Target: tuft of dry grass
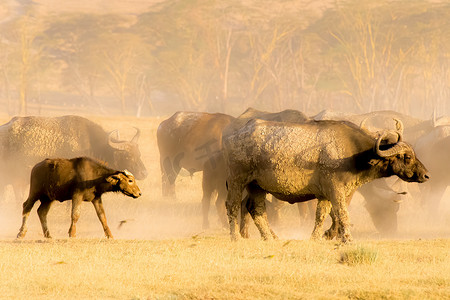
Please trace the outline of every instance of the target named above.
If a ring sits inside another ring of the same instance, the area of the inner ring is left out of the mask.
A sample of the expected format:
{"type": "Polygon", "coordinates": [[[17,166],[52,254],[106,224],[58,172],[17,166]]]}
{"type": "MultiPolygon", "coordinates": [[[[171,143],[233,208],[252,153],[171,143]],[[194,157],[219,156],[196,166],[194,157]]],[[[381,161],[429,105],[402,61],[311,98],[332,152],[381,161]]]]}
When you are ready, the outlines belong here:
{"type": "Polygon", "coordinates": [[[351,248],[353,249],[348,249],[341,251],[339,261],[341,263],[346,264],[351,266],[364,264],[369,265],[373,264],[377,261],[378,257],[378,250],[374,249],[360,245],[356,245],[358,246],[351,248]]]}

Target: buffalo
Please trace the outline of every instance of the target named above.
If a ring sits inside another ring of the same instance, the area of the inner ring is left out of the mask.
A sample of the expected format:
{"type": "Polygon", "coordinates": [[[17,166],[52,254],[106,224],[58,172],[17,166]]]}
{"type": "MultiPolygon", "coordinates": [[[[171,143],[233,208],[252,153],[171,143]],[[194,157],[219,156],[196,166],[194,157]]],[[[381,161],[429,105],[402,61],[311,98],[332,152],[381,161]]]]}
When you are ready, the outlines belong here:
{"type": "Polygon", "coordinates": [[[69,237],[76,237],[76,224],[80,216],[81,204],[84,201],[91,202],[94,206],[98,217],[102,225],[107,238],[114,238],[107,224],[106,218],[101,197],[104,193],[111,192],[119,192],[134,198],[141,196],[141,193],[133,175],[128,171],[118,171],[110,168],[101,163],[86,157],[79,157],[71,159],[47,159],[35,165],[31,171],[30,190],[28,198],[23,204],[23,215],[22,225],[16,238],[23,238],[27,231],[27,219],[36,201],[40,200],[41,203],[37,211],[42,227],[44,237],[51,238],[47,223],[47,215],[52,203],[57,200],[61,202],[69,200],[72,200],[71,225],[69,231],[69,237]]]}
{"type": "MultiPolygon", "coordinates": [[[[226,188],[226,169],[222,151],[220,150],[212,156],[204,163],[203,170],[202,186],[203,192],[202,202],[203,222],[203,229],[209,228],[209,223],[208,216],[211,199],[214,191],[218,192],[215,204],[221,223],[227,225],[225,208],[226,188]]],[[[230,121],[229,125],[222,129],[227,134],[234,131],[245,125],[250,119],[258,119],[282,122],[287,122],[302,123],[309,119],[305,114],[299,111],[290,109],[274,113],[262,111],[253,108],[249,108],[237,118],[230,121]]],[[[274,218],[274,223],[278,219],[280,204],[274,197],[272,200],[267,202],[271,214],[274,218]]]]}
{"type": "Polygon", "coordinates": [[[428,178],[427,171],[423,164],[416,158],[414,151],[410,145],[402,141],[400,133],[396,142],[391,144],[388,131],[377,138],[352,123],[343,121],[309,121],[302,124],[272,122],[259,120],[251,120],[246,125],[235,131],[224,136],[223,141],[224,156],[226,161],[228,192],[226,202],[231,237],[234,241],[239,238],[239,229],[237,225],[237,217],[240,210],[243,190],[246,189],[252,201],[248,201],[247,207],[263,239],[271,239],[276,237],[268,224],[264,198],[267,193],[292,204],[318,198],[318,202],[314,229],[312,235],[313,240],[321,238],[324,219],[329,213],[334,221],[331,227],[325,234],[325,238],[332,239],[337,235],[343,243],[351,241],[347,204],[358,187],[375,179],[395,175],[408,182],[425,182],[428,178]]]}
{"type": "Polygon", "coordinates": [[[416,151],[429,170],[432,177],[426,184],[420,186],[422,204],[431,219],[436,220],[440,210],[440,202],[447,188],[450,184],[450,175],[449,171],[450,165],[449,155],[450,151],[450,126],[445,126],[443,125],[435,127],[432,131],[418,139],[414,146],[416,151]]]}
{"type": "Polygon", "coordinates": [[[48,157],[72,158],[79,156],[88,156],[105,162],[111,167],[117,169],[127,169],[134,174],[138,180],[145,179],[147,175],[147,171],[141,159],[138,143],[140,135],[140,130],[136,128],[136,135],[129,141],[121,141],[117,139],[115,132],[108,133],[99,125],[83,117],[71,115],[56,117],[39,117],[35,116],[15,117],[0,127],[0,155],[3,165],[2,184],[12,184],[16,190],[22,185],[22,190],[25,185],[30,169],[38,162],[48,157]]]}
{"type": "MultiPolygon", "coordinates": [[[[325,120],[348,121],[360,126],[371,132],[376,131],[381,131],[387,129],[394,129],[402,131],[404,140],[411,144],[422,159],[432,175],[433,179],[428,182],[425,186],[433,186],[433,189],[428,189],[428,191],[435,190],[436,199],[441,197],[439,195],[444,187],[438,182],[443,182],[434,174],[432,163],[429,158],[434,157],[431,146],[439,140],[440,133],[449,123],[449,118],[445,117],[436,117],[435,111],[431,119],[424,120],[394,111],[390,110],[377,111],[361,114],[353,114],[328,110],[324,110],[311,118],[315,120],[325,120]]],[[[388,182],[383,178],[372,182],[363,186],[358,190],[364,198],[366,207],[377,230],[384,235],[395,234],[398,226],[397,215],[401,203],[408,190],[408,184],[402,181],[395,181],[391,180],[388,182]],[[391,183],[395,183],[394,187],[391,183]]],[[[436,207],[426,198],[427,206],[432,207],[436,207]]],[[[427,190],[424,187],[419,190],[427,190]]],[[[440,158],[435,161],[442,161],[440,158]]]]}
{"type": "Polygon", "coordinates": [[[213,156],[222,148],[221,144],[223,127],[224,128],[235,118],[225,114],[217,113],[213,114],[200,112],[177,112],[169,118],[161,122],[157,130],[157,142],[160,154],[160,161],[162,184],[162,195],[165,197],[176,197],[175,190],[175,182],[178,175],[182,168],[186,169],[191,175],[204,169],[205,163],[210,164],[214,169],[215,163],[213,156]]]}
{"type": "MultiPolygon", "coordinates": [[[[379,179],[360,187],[359,191],[366,201],[366,207],[371,217],[376,228],[383,234],[388,234],[397,230],[397,220],[396,215],[399,205],[404,193],[403,191],[396,192],[392,186],[388,186],[384,179],[379,179]]],[[[215,162],[214,168],[209,162],[205,163],[202,185],[203,189],[202,208],[203,206],[203,228],[209,228],[208,214],[210,205],[210,200],[214,191],[217,191],[216,207],[221,221],[225,224],[226,218],[226,214],[224,205],[227,192],[225,186],[226,178],[225,163],[222,155],[219,153],[212,158],[215,162]]],[[[310,119],[304,114],[298,111],[289,109],[280,112],[272,113],[257,110],[253,108],[249,108],[224,129],[225,135],[229,134],[243,126],[251,119],[257,119],[281,122],[302,123],[306,122],[310,119]]],[[[284,202],[278,200],[272,196],[272,201],[266,201],[268,216],[271,217],[271,224],[276,224],[280,217],[280,210],[284,202]]],[[[297,204],[302,223],[309,221],[308,217],[315,215],[315,203],[311,202],[302,202],[297,204]]],[[[242,205],[242,213],[245,217],[241,223],[241,234],[244,238],[249,236],[248,232],[249,218],[245,205],[242,205]]],[[[389,117],[397,117],[402,118],[401,114],[382,112],[384,125],[388,127],[394,124],[394,119],[386,119],[389,117]]],[[[358,117],[361,123],[366,123],[373,127],[374,125],[373,118],[378,115],[373,114],[369,114],[363,118],[358,117]]],[[[330,112],[326,111],[321,115],[330,117],[330,112]]],[[[414,119],[409,121],[405,116],[406,123],[414,123],[414,119]]],[[[402,129],[402,122],[398,121],[399,129],[402,129]]],[[[394,131],[393,136],[397,139],[397,135],[394,131]]],[[[243,203],[247,201],[246,197],[243,203]]],[[[367,128],[364,129],[369,132],[367,128]]]]}

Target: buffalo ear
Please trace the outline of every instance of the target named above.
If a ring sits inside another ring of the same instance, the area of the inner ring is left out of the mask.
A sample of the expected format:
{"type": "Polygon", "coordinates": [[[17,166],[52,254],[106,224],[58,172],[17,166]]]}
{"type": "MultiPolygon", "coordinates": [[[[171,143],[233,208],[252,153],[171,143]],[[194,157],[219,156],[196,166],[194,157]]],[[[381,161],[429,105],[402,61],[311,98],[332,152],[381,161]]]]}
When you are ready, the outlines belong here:
{"type": "Polygon", "coordinates": [[[369,165],[373,166],[377,165],[380,161],[379,159],[372,159],[368,162],[369,164],[369,165]]]}
{"type": "Polygon", "coordinates": [[[115,175],[112,175],[106,178],[107,182],[112,183],[110,184],[115,185],[120,181],[120,177],[117,174],[113,174],[115,175]]]}

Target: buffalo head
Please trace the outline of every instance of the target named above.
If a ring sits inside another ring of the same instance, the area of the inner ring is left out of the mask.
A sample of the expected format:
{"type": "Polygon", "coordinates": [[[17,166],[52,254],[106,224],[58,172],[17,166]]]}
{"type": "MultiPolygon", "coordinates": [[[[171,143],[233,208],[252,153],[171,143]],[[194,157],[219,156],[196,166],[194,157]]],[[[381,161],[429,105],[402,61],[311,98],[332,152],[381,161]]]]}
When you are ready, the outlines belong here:
{"type": "Polygon", "coordinates": [[[126,171],[121,171],[106,178],[107,181],[113,186],[115,191],[121,192],[125,195],[130,197],[137,198],[141,196],[141,192],[136,182],[134,177],[129,171],[125,170],[126,171]]]}
{"type": "Polygon", "coordinates": [[[402,141],[402,135],[398,131],[398,139],[396,143],[381,146],[383,140],[384,140],[392,133],[384,132],[377,140],[375,144],[374,150],[378,156],[384,159],[388,163],[387,170],[390,175],[396,175],[403,180],[409,182],[424,182],[428,180],[427,170],[423,164],[419,160],[416,156],[414,151],[410,145],[402,141]]]}
{"type": "Polygon", "coordinates": [[[113,149],[113,157],[116,168],[121,169],[126,169],[131,170],[138,180],[144,180],[147,176],[147,171],[141,159],[141,155],[138,144],[138,140],[140,136],[140,130],[136,127],[137,132],[131,141],[120,141],[113,137],[114,131],[109,134],[108,138],[108,142],[109,146],[113,149]]]}

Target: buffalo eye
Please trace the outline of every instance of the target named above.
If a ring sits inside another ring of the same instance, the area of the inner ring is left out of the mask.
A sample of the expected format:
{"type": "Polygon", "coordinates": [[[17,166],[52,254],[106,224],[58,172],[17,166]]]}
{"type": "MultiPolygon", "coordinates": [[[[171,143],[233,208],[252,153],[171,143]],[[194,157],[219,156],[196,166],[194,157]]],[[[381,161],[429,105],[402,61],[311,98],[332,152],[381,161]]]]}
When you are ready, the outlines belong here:
{"type": "Polygon", "coordinates": [[[411,156],[407,155],[405,155],[405,159],[404,157],[405,163],[409,164],[411,161],[411,156]]]}

